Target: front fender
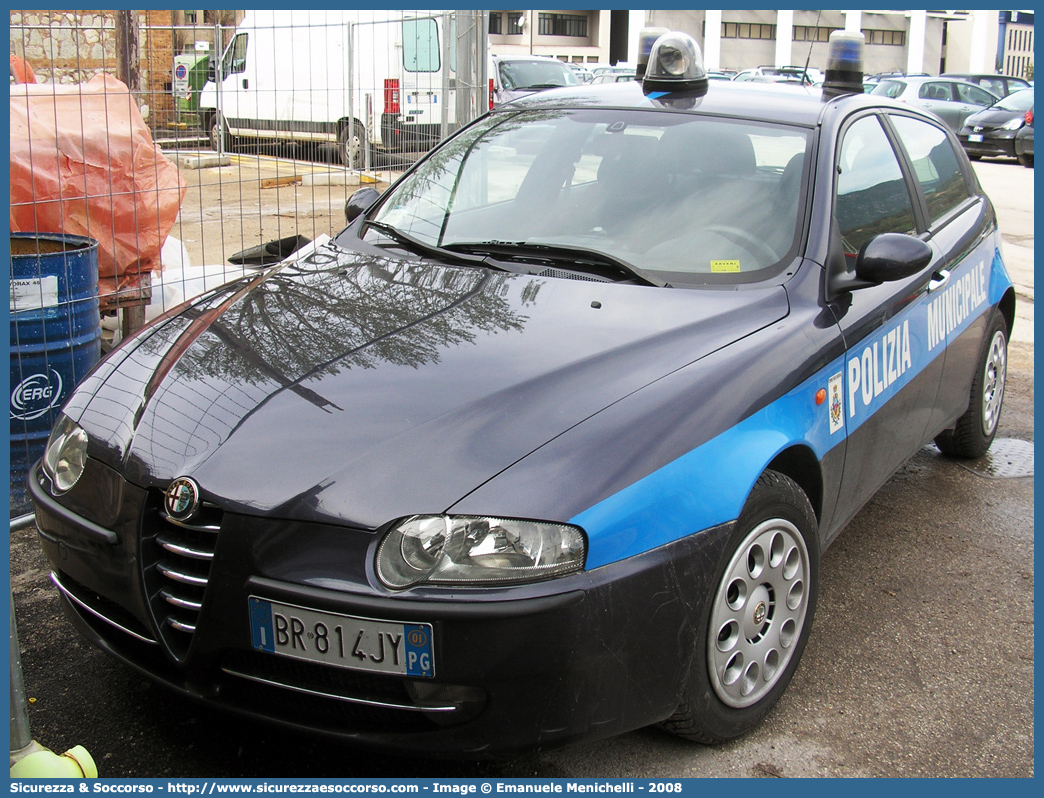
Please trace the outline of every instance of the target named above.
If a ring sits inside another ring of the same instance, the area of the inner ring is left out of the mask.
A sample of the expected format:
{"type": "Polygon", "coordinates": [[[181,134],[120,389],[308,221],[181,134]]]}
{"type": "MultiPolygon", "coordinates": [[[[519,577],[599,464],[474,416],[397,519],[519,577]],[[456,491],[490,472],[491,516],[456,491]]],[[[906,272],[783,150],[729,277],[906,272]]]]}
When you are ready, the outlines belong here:
{"type": "MultiPolygon", "coordinates": [[[[796,446],[807,447],[822,471],[824,461],[837,464],[836,479],[815,475],[824,485],[824,504],[833,506],[844,455],[845,432],[840,404],[844,358],[837,346],[837,328],[820,329],[820,340],[810,340],[808,333],[788,336],[785,324],[771,326],[633,393],[540,448],[447,510],[455,514],[487,514],[493,506],[503,516],[570,521],[586,530],[589,542],[587,568],[595,568],[645,552],[736,518],[759,475],[783,452],[796,446]],[[824,351],[836,355],[818,368],[809,364],[824,361],[824,351]]],[[[812,327],[799,319],[792,322],[806,332],[812,327]]]]}

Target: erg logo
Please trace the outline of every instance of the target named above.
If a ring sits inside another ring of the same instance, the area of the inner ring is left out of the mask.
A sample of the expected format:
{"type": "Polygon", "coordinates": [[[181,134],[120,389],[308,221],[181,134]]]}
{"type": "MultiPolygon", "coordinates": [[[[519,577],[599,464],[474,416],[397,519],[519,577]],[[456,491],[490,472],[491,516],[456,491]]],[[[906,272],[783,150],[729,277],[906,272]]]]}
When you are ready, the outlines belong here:
{"type": "Polygon", "coordinates": [[[20,382],[11,394],[11,419],[27,421],[41,417],[59,405],[62,395],[63,382],[60,374],[55,369],[49,369],[49,374],[38,373],[28,376],[20,382]]]}

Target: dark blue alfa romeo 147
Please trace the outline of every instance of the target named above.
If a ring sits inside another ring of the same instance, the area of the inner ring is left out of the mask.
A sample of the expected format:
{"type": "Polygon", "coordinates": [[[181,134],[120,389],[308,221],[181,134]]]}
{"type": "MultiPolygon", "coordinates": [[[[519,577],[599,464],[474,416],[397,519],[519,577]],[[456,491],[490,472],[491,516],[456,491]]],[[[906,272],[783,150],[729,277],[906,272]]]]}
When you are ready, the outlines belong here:
{"type": "Polygon", "coordinates": [[[437,147],[381,196],[367,189],[349,201],[350,225],[327,245],[196,298],[148,326],[105,358],[69,399],[30,481],[40,536],[67,614],[87,639],[150,677],[197,701],[369,746],[445,756],[491,756],[605,737],[655,723],[703,743],[728,740],[754,727],[776,703],[799,664],[816,608],[821,553],[889,476],[928,441],[952,456],[979,457],[991,445],[1001,410],[1015,295],[1002,261],[995,214],[952,132],[934,116],[861,90],[860,70],[842,45],[822,90],[768,84],[708,85],[697,46],[683,34],[664,34],[653,48],[643,81],[548,91],[494,109],[437,147]]]}

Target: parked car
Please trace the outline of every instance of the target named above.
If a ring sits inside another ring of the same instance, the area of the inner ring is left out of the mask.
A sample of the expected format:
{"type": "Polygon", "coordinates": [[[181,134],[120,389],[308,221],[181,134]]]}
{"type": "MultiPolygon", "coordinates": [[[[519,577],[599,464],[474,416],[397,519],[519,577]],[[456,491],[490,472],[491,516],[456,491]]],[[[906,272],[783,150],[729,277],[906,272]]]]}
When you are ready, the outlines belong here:
{"type": "Polygon", "coordinates": [[[876,73],[873,75],[865,77],[865,81],[879,82],[883,79],[913,77],[928,77],[928,73],[921,72],[909,73],[898,71],[894,71],[890,72],[886,72],[876,73]]]}
{"type": "Polygon", "coordinates": [[[636,76],[636,72],[607,72],[594,77],[590,83],[595,84],[614,83],[621,82],[634,81],[636,76]]]}
{"type": "Polygon", "coordinates": [[[1031,82],[1024,79],[1012,76],[996,74],[972,74],[944,73],[941,77],[952,77],[970,82],[988,90],[1000,97],[1004,97],[1014,92],[1031,87],[1031,82]]]}
{"type": "Polygon", "coordinates": [[[591,82],[594,76],[592,72],[588,68],[581,64],[577,63],[569,63],[567,64],[582,85],[591,82]]]}
{"type": "Polygon", "coordinates": [[[492,55],[491,60],[490,80],[491,108],[546,89],[580,85],[580,82],[569,65],[557,59],[543,56],[517,55],[492,55]]]}
{"type": "Polygon", "coordinates": [[[1024,125],[1018,131],[1016,135],[1015,146],[1016,157],[1022,165],[1032,168],[1034,165],[1034,150],[1033,146],[1034,134],[1034,113],[1032,107],[1026,113],[1024,117],[1024,125]]]}
{"type": "Polygon", "coordinates": [[[1017,158],[1015,143],[1017,132],[1024,126],[1027,112],[1032,110],[1034,103],[1034,90],[1029,88],[1020,90],[1001,99],[991,107],[975,113],[968,117],[958,133],[958,138],[971,159],[976,160],[984,156],[991,157],[999,156],[1013,158],[1017,158]]]}
{"type": "Polygon", "coordinates": [[[620,64],[595,67],[591,70],[595,78],[603,74],[616,73],[636,73],[636,67],[625,63],[618,63],[620,64]]]}
{"type": "Polygon", "coordinates": [[[999,100],[999,96],[965,81],[947,78],[923,77],[883,78],[869,94],[892,98],[936,114],[954,131],[960,130],[968,116],[978,111],[991,106],[999,100]]]}
{"type": "Polygon", "coordinates": [[[792,79],[808,85],[823,81],[824,75],[821,71],[813,67],[791,66],[776,66],[764,65],[754,68],[746,69],[736,73],[732,79],[739,82],[749,81],[769,77],[774,77],[782,79],[792,79]]]}
{"type": "Polygon", "coordinates": [[[819,598],[821,554],[884,481],[931,439],[950,456],[976,457],[988,450],[1000,421],[1015,294],[1004,266],[995,214],[955,136],[935,116],[881,96],[708,82],[692,38],[672,33],[657,39],[644,80],[543,91],[494,109],[438,146],[381,195],[369,187],[353,195],[348,228],[307,255],[208,293],[125,340],[73,393],[30,480],[40,538],[65,610],[88,641],[194,701],[371,747],[474,758],[601,738],[657,723],[690,740],[721,742],[751,730],[776,703],[799,665],[819,598]]]}

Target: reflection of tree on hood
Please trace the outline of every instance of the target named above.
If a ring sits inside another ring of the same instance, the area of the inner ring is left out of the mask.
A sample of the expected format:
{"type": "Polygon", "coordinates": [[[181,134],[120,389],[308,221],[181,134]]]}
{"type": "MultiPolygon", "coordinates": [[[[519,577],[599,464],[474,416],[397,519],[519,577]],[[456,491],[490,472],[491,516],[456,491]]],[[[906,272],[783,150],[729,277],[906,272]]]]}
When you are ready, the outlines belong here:
{"type": "Polygon", "coordinates": [[[176,368],[181,378],[206,376],[233,383],[259,384],[295,382],[352,367],[372,368],[384,363],[416,367],[439,360],[441,349],[473,342],[479,332],[521,330],[527,318],[513,311],[504,296],[506,276],[483,271],[395,261],[357,266],[340,256],[332,267],[313,271],[307,262],[280,268],[220,315],[181,360],[176,368]]]}
{"type": "Polygon", "coordinates": [[[322,378],[355,368],[370,369],[384,365],[418,367],[438,362],[444,349],[474,343],[482,333],[521,331],[529,319],[513,306],[534,304],[543,281],[481,270],[362,256],[330,245],[303,259],[219,289],[157,328],[140,343],[141,366],[123,366],[125,389],[144,398],[155,415],[148,420],[152,462],[175,470],[188,457],[200,457],[219,446],[232,431],[285,391],[324,413],[340,413],[343,400],[324,394],[322,378]],[[168,391],[164,402],[147,401],[158,390],[168,391]],[[133,388],[134,374],[142,374],[142,383],[133,388]]]}

